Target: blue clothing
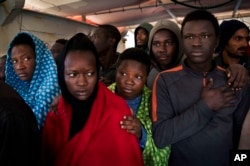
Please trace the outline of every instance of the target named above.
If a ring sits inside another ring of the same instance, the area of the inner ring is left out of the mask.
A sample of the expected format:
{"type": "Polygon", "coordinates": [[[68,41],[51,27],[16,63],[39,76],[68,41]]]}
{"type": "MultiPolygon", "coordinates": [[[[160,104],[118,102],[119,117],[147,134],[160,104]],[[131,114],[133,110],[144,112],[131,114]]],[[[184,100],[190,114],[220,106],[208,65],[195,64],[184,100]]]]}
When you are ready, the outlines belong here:
{"type": "MultiPolygon", "coordinates": [[[[133,111],[134,115],[136,115],[141,102],[142,96],[140,96],[132,100],[126,100],[126,101],[129,106],[133,111]]],[[[141,129],[142,127],[141,131],[142,131],[141,139],[139,141],[140,147],[144,149],[146,142],[147,138],[147,134],[146,130],[142,125],[141,129]]]]}
{"type": "Polygon", "coordinates": [[[46,46],[44,42],[35,36],[27,32],[19,32],[15,38],[19,35],[23,33],[29,35],[32,39],[35,45],[36,66],[31,81],[25,81],[21,80],[14,70],[13,65],[11,58],[11,44],[13,41],[10,43],[7,54],[6,67],[6,82],[17,91],[20,95],[30,107],[33,111],[37,120],[40,129],[43,125],[50,106],[55,96],[59,95],[60,91],[58,83],[57,70],[56,64],[50,51],[46,46]]]}

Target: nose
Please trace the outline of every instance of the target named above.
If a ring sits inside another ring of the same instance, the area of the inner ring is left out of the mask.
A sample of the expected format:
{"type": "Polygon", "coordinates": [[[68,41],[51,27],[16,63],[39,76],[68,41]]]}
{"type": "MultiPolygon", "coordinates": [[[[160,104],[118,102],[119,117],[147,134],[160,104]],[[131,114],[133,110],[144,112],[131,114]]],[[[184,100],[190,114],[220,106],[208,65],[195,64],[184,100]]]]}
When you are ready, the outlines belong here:
{"type": "Polygon", "coordinates": [[[15,64],[15,68],[18,70],[21,70],[25,68],[24,62],[20,61],[15,64]]]}
{"type": "Polygon", "coordinates": [[[85,75],[79,75],[77,81],[77,85],[82,86],[86,86],[88,83],[86,78],[85,75]]]}
{"type": "Polygon", "coordinates": [[[134,85],[134,80],[132,76],[128,76],[126,79],[125,83],[128,85],[134,85]]]}
{"type": "Polygon", "coordinates": [[[194,36],[193,40],[192,41],[192,45],[195,46],[200,46],[201,44],[201,40],[202,40],[200,36],[194,36]]]}
{"type": "Polygon", "coordinates": [[[250,44],[247,43],[249,42],[248,38],[245,38],[243,41],[242,46],[243,44],[245,48],[246,47],[250,44]]]}
{"type": "Polygon", "coordinates": [[[139,38],[140,40],[142,35],[139,33],[137,33],[136,37],[137,41],[139,38]]]}
{"type": "Polygon", "coordinates": [[[160,53],[161,52],[167,52],[167,45],[165,43],[161,43],[158,49],[160,53]]]}

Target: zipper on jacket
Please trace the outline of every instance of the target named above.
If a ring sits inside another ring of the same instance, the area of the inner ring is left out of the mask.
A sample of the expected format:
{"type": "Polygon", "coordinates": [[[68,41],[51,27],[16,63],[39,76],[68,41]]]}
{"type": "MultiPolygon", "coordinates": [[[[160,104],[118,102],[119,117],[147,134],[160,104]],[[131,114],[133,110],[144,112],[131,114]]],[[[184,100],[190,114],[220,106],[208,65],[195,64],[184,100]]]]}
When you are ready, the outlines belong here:
{"type": "Polygon", "coordinates": [[[202,81],[203,83],[203,87],[206,87],[207,83],[206,77],[208,73],[209,72],[203,72],[203,77],[202,81]]]}

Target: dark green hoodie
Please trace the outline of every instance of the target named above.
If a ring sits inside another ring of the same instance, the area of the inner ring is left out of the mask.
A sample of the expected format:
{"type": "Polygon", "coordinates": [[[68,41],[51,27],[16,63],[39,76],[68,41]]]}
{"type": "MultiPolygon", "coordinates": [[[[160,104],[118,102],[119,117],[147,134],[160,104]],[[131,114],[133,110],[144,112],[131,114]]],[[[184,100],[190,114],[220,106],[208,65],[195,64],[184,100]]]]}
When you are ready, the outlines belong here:
{"type": "Polygon", "coordinates": [[[141,24],[137,27],[136,28],[134,34],[135,47],[137,47],[141,48],[148,53],[148,49],[149,51],[148,46],[148,41],[150,32],[153,27],[150,23],[146,23],[146,22],[141,24]],[[140,27],[141,28],[142,28],[146,30],[148,34],[148,37],[147,42],[145,42],[143,46],[138,46],[136,40],[136,35],[140,27]]]}

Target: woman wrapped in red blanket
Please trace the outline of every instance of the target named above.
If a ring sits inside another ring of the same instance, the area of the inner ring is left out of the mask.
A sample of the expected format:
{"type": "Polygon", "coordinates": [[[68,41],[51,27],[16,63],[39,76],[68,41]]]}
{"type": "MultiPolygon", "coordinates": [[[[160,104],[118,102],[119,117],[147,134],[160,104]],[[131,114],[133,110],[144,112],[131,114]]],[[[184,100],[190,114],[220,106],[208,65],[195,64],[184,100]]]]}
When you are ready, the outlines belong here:
{"type": "Polygon", "coordinates": [[[123,99],[117,96],[107,89],[102,83],[98,82],[99,65],[97,52],[92,42],[83,33],[78,33],[69,40],[59,58],[58,66],[59,84],[61,89],[62,95],[59,100],[57,111],[48,113],[43,130],[42,146],[43,152],[43,164],[47,166],[53,165],[58,166],[97,166],[101,165],[114,166],[142,166],[143,162],[140,150],[136,137],[120,128],[120,123],[124,115],[131,115],[131,111],[123,99]]]}

